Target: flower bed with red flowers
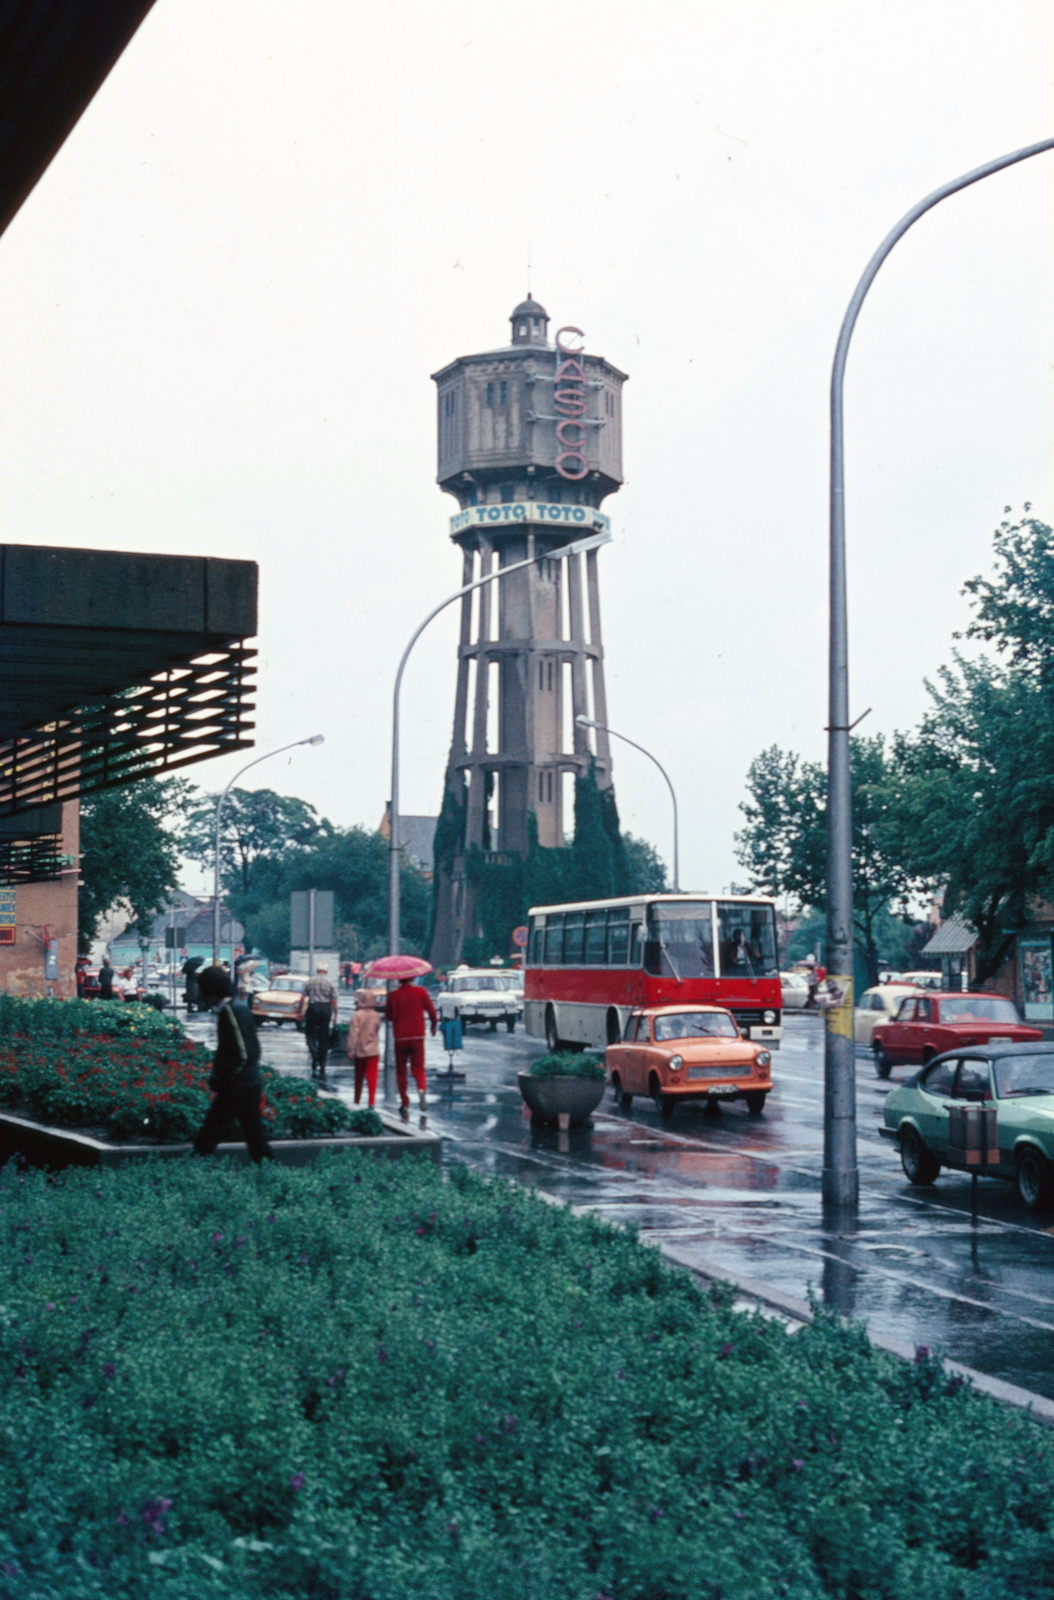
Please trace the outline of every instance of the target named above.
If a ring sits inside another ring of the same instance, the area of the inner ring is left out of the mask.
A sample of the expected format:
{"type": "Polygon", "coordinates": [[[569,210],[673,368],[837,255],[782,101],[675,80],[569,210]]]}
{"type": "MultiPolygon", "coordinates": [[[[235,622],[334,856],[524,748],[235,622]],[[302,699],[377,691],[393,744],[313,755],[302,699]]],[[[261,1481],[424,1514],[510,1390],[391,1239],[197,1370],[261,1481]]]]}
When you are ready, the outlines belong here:
{"type": "MultiPolygon", "coordinates": [[[[118,1142],[182,1142],[192,1139],[203,1120],[209,1104],[207,1082],[211,1059],[205,1048],[169,1026],[143,1036],[126,1032],[110,1036],[62,1033],[50,1036],[40,1028],[31,1033],[0,1034],[0,1106],[52,1125],[84,1131],[118,1142]]],[[[326,1137],[344,1133],[381,1134],[384,1126],[375,1114],[352,1112],[340,1101],[321,1098],[314,1086],[298,1078],[282,1078],[265,1067],[263,1093],[265,1127],[272,1138],[326,1137]]]]}

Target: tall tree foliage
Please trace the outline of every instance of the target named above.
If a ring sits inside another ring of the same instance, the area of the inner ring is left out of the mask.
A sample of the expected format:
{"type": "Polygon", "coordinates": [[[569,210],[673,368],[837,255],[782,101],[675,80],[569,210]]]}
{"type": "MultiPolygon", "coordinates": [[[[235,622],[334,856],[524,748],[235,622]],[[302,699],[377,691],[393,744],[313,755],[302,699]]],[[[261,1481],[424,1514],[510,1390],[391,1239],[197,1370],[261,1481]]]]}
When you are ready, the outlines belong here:
{"type": "MultiPolygon", "coordinates": [[[[234,789],[224,801],[220,834],[220,860],[223,883],[247,895],[253,888],[257,864],[276,860],[288,849],[306,845],[327,831],[332,832],[330,823],[320,820],[314,807],[299,798],[280,795],[268,789],[254,790],[234,789]]],[[[204,794],[187,811],[181,847],[186,856],[211,871],[214,864],[215,842],[215,815],[219,794],[204,794]]]]}
{"type": "MultiPolygon", "coordinates": [[[[826,901],[826,774],[823,767],[773,746],[753,760],[747,776],[748,799],[740,805],[747,825],[735,835],[737,858],[748,871],[753,887],[775,896],[788,896],[805,908],[823,909],[826,901]]],[[[877,981],[879,956],[877,935],[881,916],[891,904],[904,903],[916,882],[902,860],[903,836],[894,828],[891,813],[892,766],[882,735],[851,739],[853,783],[853,892],[856,941],[865,960],[871,984],[877,981]]]]}
{"type": "Polygon", "coordinates": [[[81,863],[78,914],[78,943],[80,951],[87,952],[96,936],[99,919],[117,903],[126,904],[136,922],[147,923],[177,887],[179,843],[171,825],[185,813],[191,788],[184,780],[147,778],[126,787],[102,791],[82,800],[80,814],[81,863]]]}

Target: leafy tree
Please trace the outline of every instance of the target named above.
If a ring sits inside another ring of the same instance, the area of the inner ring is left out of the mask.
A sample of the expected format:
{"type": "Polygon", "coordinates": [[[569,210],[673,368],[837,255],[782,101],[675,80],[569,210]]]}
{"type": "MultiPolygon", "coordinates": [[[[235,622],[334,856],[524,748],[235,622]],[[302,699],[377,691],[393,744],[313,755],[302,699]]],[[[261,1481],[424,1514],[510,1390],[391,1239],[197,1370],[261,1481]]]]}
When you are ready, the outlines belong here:
{"type": "MultiPolygon", "coordinates": [[[[237,887],[239,866],[233,868],[229,899],[234,914],[245,923],[248,937],[273,959],[288,959],[290,943],[289,896],[292,891],[313,888],[333,890],[341,955],[349,959],[368,959],[386,949],[388,906],[388,843],[380,834],[361,827],[336,828],[323,818],[310,841],[258,854],[253,859],[251,888],[246,892],[237,887]]],[[[429,893],[423,874],[403,858],[401,907],[404,948],[415,953],[423,948],[428,923],[429,893]]]]}
{"type": "MultiPolygon", "coordinates": [[[[268,790],[234,790],[226,798],[221,821],[220,842],[221,877],[225,884],[246,894],[253,889],[256,866],[265,859],[278,859],[289,848],[305,845],[332,828],[308,802],[268,790]]],[[[203,795],[187,814],[181,847],[184,855],[210,870],[214,867],[215,813],[219,795],[203,795]]]]}
{"type": "Polygon", "coordinates": [[[623,838],[627,877],[625,894],[645,894],[666,892],[668,885],[665,865],[654,846],[641,838],[626,833],[623,838]]]}
{"type": "Polygon", "coordinates": [[[976,614],[965,634],[995,645],[997,653],[1007,656],[1010,666],[1029,669],[1046,685],[1054,680],[1054,530],[1038,519],[1028,516],[1016,523],[1002,521],[993,538],[998,570],[994,578],[976,577],[966,582],[963,592],[973,597],[976,614]]]}
{"type": "Polygon", "coordinates": [[[81,864],[78,915],[78,948],[86,953],[95,939],[99,918],[120,901],[128,905],[135,921],[147,923],[176,888],[180,844],[168,825],[184,814],[192,787],[183,780],[146,778],[126,787],[101,791],[82,800],[80,814],[81,864]]]}
{"type": "MultiPolygon", "coordinates": [[[[736,835],[737,858],[748,871],[753,887],[777,897],[790,896],[801,906],[816,909],[826,906],[826,775],[823,767],[773,746],[755,759],[747,773],[748,800],[740,804],[748,825],[736,835]]],[[[853,890],[855,931],[871,984],[877,981],[879,954],[877,940],[879,918],[891,903],[904,904],[916,881],[903,864],[903,834],[892,825],[893,775],[883,736],[856,737],[850,742],[853,777],[853,890]]]]}

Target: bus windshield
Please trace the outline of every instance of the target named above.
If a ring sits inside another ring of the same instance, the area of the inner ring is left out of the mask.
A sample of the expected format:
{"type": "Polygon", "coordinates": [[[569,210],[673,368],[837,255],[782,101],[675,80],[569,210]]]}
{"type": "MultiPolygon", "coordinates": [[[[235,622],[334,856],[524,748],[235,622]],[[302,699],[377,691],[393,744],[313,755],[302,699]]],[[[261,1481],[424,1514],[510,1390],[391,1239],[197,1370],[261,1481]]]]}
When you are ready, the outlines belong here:
{"type": "Polygon", "coordinates": [[[737,902],[717,902],[721,969],[722,976],[753,978],[778,976],[778,969],[773,908],[768,905],[737,902]]]}
{"type": "Polygon", "coordinates": [[[709,901],[687,902],[655,902],[648,906],[648,923],[644,959],[645,970],[652,975],[673,977],[679,981],[698,978],[711,978],[715,975],[711,905],[709,901]]]}

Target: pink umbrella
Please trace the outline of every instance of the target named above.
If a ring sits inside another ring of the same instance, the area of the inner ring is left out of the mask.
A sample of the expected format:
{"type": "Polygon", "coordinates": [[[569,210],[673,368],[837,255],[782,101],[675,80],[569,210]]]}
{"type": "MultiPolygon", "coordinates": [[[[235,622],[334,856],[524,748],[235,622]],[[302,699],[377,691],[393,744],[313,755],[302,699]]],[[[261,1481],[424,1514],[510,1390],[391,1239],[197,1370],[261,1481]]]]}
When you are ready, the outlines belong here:
{"type": "Polygon", "coordinates": [[[397,979],[421,976],[434,970],[429,962],[413,956],[400,954],[377,959],[368,966],[367,971],[370,977],[397,979]]]}

